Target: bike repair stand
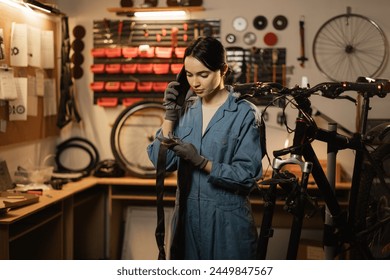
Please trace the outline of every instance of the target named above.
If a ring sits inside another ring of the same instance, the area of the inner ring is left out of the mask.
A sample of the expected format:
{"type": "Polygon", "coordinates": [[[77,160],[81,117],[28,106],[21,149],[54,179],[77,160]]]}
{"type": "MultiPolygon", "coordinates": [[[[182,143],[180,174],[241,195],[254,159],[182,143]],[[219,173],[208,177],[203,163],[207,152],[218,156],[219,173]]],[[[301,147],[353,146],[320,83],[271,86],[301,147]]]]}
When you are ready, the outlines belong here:
{"type": "MultiPolygon", "coordinates": [[[[324,234],[323,239],[324,237],[324,247],[325,259],[329,260],[335,258],[337,254],[337,244],[335,244],[337,238],[335,238],[333,217],[326,206],[325,211],[325,215],[324,234]]],[[[337,151],[330,142],[328,143],[327,152],[327,178],[331,187],[335,192],[336,170],[336,163],[337,151]]],[[[328,130],[337,133],[337,123],[328,123],[328,130]]]]}

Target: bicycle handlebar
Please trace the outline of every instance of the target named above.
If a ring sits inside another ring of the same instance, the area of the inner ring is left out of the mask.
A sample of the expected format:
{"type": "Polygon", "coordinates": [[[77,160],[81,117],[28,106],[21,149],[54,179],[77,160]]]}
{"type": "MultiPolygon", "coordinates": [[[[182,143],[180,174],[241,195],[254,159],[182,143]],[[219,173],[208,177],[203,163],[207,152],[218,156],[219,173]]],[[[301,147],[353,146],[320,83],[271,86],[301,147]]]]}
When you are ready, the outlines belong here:
{"type": "Polygon", "coordinates": [[[278,83],[272,82],[261,82],[238,84],[233,85],[235,91],[242,93],[244,98],[246,96],[252,97],[256,95],[260,95],[263,96],[271,94],[281,94],[295,96],[309,96],[320,91],[320,95],[329,98],[334,99],[340,96],[344,91],[355,91],[361,93],[365,93],[369,94],[369,97],[377,96],[383,98],[390,92],[390,81],[383,79],[378,79],[376,80],[363,77],[359,77],[356,82],[326,82],[318,84],[316,86],[309,88],[304,88],[297,86],[291,88],[287,88],[278,83]]]}

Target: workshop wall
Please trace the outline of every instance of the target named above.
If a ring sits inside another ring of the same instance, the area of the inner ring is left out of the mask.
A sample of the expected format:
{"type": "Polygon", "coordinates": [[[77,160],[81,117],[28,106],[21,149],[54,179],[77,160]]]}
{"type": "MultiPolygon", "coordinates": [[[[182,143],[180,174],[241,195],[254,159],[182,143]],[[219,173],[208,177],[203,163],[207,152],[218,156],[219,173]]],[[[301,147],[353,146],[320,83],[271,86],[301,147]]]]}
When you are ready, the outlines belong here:
{"type": "MultiPolygon", "coordinates": [[[[352,8],[352,13],[361,14],[375,21],[390,38],[390,24],[387,11],[390,5],[387,0],[372,0],[368,6],[365,0],[313,0],[309,1],[301,0],[276,0],[272,1],[260,0],[246,0],[242,1],[228,0],[203,0],[204,11],[191,13],[191,19],[221,19],[220,37],[225,46],[238,46],[246,48],[253,46],[260,48],[267,47],[264,42],[265,33],[272,32],[278,37],[274,48],[286,48],[287,86],[300,85],[303,77],[307,77],[308,81],[311,85],[328,80],[318,69],[314,61],[311,49],[314,37],[321,25],[334,16],[345,13],[348,6],[352,8]],[[301,54],[299,23],[303,18],[305,25],[305,47],[307,60],[302,68],[297,59],[301,54]],[[284,30],[276,30],[271,22],[278,15],[284,15],[288,20],[288,24],[284,30]],[[269,20],[266,28],[258,31],[253,25],[253,19],[259,15],[263,15],[269,20]],[[247,28],[241,32],[234,29],[233,22],[238,16],[246,18],[248,24],[247,28]],[[253,32],[257,38],[254,44],[250,46],[243,41],[245,32],[253,32]],[[225,39],[230,32],[236,36],[236,42],[231,45],[225,39]]],[[[120,0],[97,0],[92,2],[87,0],[59,0],[49,2],[56,2],[59,9],[69,16],[70,34],[75,26],[80,25],[84,27],[86,31],[83,41],[85,46],[82,52],[84,60],[81,66],[83,70],[83,76],[75,81],[78,107],[82,119],[81,123],[71,123],[61,130],[61,137],[57,142],[64,140],[72,136],[80,136],[91,140],[99,150],[102,159],[113,158],[110,145],[110,138],[111,126],[124,107],[106,108],[94,105],[90,84],[93,80],[93,74],[90,70],[93,61],[90,51],[93,47],[93,20],[112,19],[129,19],[109,12],[107,8],[120,6],[120,0]]],[[[324,113],[331,116],[342,125],[353,130],[355,125],[355,109],[352,103],[344,101],[333,101],[313,98],[313,104],[324,113]]],[[[269,112],[270,116],[268,126],[267,138],[273,140],[268,142],[268,150],[272,150],[282,147],[287,136],[285,131],[277,122],[277,108],[271,108],[269,112]]],[[[25,154],[25,146],[0,147],[1,156],[6,158],[12,171],[20,155],[25,154]],[[7,155],[12,155],[10,159],[7,155]]],[[[385,118],[390,101],[388,98],[379,100],[375,99],[372,104],[375,110],[371,112],[371,118],[385,118]]],[[[341,152],[339,158],[347,172],[351,164],[350,155],[341,152]]],[[[390,77],[390,67],[387,62],[385,67],[380,76],[384,78],[390,77]]],[[[30,144],[32,152],[41,146],[44,141],[30,144]]],[[[135,0],[134,7],[142,4],[143,0],[135,0]]],[[[159,6],[166,6],[166,1],[160,0],[159,6]]],[[[294,117],[291,113],[287,119],[292,122],[294,117]]],[[[79,159],[68,159],[75,162],[79,159]]]]}

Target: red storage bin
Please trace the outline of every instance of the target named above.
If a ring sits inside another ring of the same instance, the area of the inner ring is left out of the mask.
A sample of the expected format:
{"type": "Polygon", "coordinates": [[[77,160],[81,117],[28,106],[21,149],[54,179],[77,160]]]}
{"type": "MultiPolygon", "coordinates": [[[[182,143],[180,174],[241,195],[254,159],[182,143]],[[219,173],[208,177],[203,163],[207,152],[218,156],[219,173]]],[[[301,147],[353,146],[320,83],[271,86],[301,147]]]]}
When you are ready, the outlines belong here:
{"type": "Polygon", "coordinates": [[[152,88],[153,82],[139,82],[137,85],[137,90],[141,92],[147,92],[152,90],[152,88]]]}
{"type": "Polygon", "coordinates": [[[91,50],[91,53],[93,57],[106,57],[106,55],[105,48],[95,48],[91,50]]]}
{"type": "Polygon", "coordinates": [[[92,70],[90,71],[96,74],[99,74],[104,73],[105,67],[105,65],[103,64],[93,64],[95,65],[91,65],[90,69],[92,70]]]}
{"type": "Polygon", "coordinates": [[[170,65],[168,64],[164,64],[160,63],[158,64],[153,64],[153,72],[156,74],[165,74],[169,73],[170,65]]]}
{"type": "Polygon", "coordinates": [[[123,98],[122,101],[122,105],[127,106],[125,107],[130,106],[136,103],[137,102],[139,102],[143,100],[142,98],[123,98]]]}
{"type": "Polygon", "coordinates": [[[150,58],[154,57],[155,47],[139,47],[138,50],[138,56],[141,57],[146,58],[150,58]]]}
{"type": "Polygon", "coordinates": [[[121,71],[121,64],[107,64],[105,67],[105,71],[110,74],[114,74],[122,72],[121,71]]]}
{"type": "Polygon", "coordinates": [[[138,47],[125,47],[123,48],[122,49],[122,55],[126,58],[134,58],[138,56],[138,47]]]}
{"type": "Polygon", "coordinates": [[[138,64],[122,64],[121,69],[122,72],[126,74],[132,74],[136,73],[138,64]]]}
{"type": "Polygon", "coordinates": [[[103,97],[105,98],[98,98],[97,103],[99,106],[106,107],[113,107],[117,106],[118,102],[118,98],[113,98],[109,97],[111,98],[103,97]]]}
{"type": "Polygon", "coordinates": [[[180,63],[178,64],[171,64],[170,67],[172,73],[177,74],[180,72],[183,66],[184,65],[180,63]]]}
{"type": "Polygon", "coordinates": [[[187,48],[183,47],[176,47],[174,51],[177,58],[182,58],[184,57],[185,49],[187,48]]]}
{"type": "Polygon", "coordinates": [[[117,91],[121,90],[120,89],[120,82],[107,82],[105,85],[105,90],[112,92],[117,91]]]}
{"type": "Polygon", "coordinates": [[[153,82],[153,86],[152,87],[153,91],[160,92],[164,92],[168,85],[168,82],[153,82]]]}
{"type": "Polygon", "coordinates": [[[138,64],[137,68],[137,72],[142,74],[153,73],[153,64],[149,64],[150,63],[146,64],[138,64]]]}
{"type": "Polygon", "coordinates": [[[130,92],[135,91],[136,87],[136,82],[121,82],[120,87],[121,91],[128,92],[130,92]]]}
{"type": "Polygon", "coordinates": [[[156,47],[155,50],[155,56],[158,58],[170,58],[172,57],[172,53],[173,49],[172,47],[156,47]]]}
{"type": "Polygon", "coordinates": [[[99,92],[104,90],[105,86],[105,82],[101,81],[97,81],[99,82],[93,82],[90,84],[90,88],[95,92],[99,92]]]}
{"type": "Polygon", "coordinates": [[[122,55],[122,51],[120,47],[116,48],[107,48],[105,49],[105,53],[106,57],[111,58],[121,57],[122,55]]]}

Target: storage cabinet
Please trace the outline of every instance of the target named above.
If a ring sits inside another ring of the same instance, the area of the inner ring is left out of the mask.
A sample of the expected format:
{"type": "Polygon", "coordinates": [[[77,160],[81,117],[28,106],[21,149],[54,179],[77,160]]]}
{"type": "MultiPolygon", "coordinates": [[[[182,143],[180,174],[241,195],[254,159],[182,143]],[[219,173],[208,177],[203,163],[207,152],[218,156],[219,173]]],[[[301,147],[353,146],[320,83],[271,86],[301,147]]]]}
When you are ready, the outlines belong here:
{"type": "Polygon", "coordinates": [[[47,260],[72,259],[101,259],[105,258],[105,238],[104,234],[105,230],[105,189],[86,185],[87,189],[83,190],[84,185],[81,185],[81,190],[72,192],[66,191],[56,191],[50,192],[50,195],[42,195],[38,203],[12,210],[9,215],[0,218],[0,259],[47,260]]]}

